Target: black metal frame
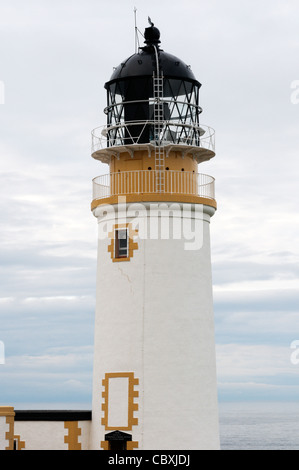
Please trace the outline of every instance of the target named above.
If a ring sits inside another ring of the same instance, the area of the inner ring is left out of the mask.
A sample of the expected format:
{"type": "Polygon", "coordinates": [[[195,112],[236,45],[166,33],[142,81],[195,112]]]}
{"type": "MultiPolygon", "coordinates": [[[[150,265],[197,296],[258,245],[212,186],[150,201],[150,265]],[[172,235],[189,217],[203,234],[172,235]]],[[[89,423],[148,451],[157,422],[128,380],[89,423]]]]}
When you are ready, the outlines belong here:
{"type": "MultiPolygon", "coordinates": [[[[154,106],[153,87],[153,77],[133,77],[129,79],[116,80],[107,85],[107,106],[105,110],[107,117],[107,147],[140,143],[150,143],[153,137],[153,110],[154,106]]],[[[161,101],[164,115],[162,133],[159,141],[168,141],[173,144],[186,143],[192,142],[192,145],[200,146],[199,114],[203,111],[199,105],[199,83],[179,78],[163,77],[163,97],[161,101]]]]}

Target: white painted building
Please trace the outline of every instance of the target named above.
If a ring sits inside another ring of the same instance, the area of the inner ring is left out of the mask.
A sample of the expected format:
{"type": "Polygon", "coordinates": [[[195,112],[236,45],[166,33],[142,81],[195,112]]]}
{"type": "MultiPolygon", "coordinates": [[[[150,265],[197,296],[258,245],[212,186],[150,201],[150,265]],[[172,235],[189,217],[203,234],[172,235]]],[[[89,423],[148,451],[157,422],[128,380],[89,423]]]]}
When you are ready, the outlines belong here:
{"type": "Polygon", "coordinates": [[[98,263],[93,396],[91,434],[91,448],[182,449],[218,449],[219,442],[214,330],[209,225],[216,208],[214,196],[214,178],[198,174],[198,164],[215,156],[213,131],[199,123],[199,84],[192,72],[181,60],[161,50],[158,30],[152,24],[145,32],[145,46],[115,69],[110,81],[106,83],[108,100],[106,110],[107,126],[93,132],[93,157],[109,165],[109,175],[94,178],[93,213],[98,222],[98,263]]]}
{"type": "Polygon", "coordinates": [[[107,92],[106,125],[93,131],[92,157],[107,164],[107,174],[94,178],[91,209],[98,222],[98,253],[94,351],[93,399],[91,412],[16,411],[11,408],[0,408],[0,448],[37,449],[93,449],[116,450],[219,449],[219,441],[216,369],[210,243],[210,221],[216,210],[213,177],[198,173],[199,164],[215,156],[213,130],[200,122],[199,90],[201,86],[188,66],[180,59],[160,49],[160,33],[152,23],[145,31],[145,45],[116,68],[105,86],[107,92]]]}

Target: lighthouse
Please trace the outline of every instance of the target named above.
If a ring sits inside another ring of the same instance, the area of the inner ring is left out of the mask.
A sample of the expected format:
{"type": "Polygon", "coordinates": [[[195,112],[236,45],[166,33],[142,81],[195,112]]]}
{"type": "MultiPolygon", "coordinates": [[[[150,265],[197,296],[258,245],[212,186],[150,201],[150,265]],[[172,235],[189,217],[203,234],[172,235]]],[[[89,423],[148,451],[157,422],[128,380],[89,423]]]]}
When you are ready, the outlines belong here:
{"type": "Polygon", "coordinates": [[[90,445],[92,449],[116,450],[219,449],[219,437],[210,240],[210,221],[216,210],[213,177],[199,172],[200,164],[215,157],[214,131],[201,123],[200,91],[201,85],[188,65],[181,59],[163,50],[158,28],[151,22],[144,32],[144,45],[115,68],[105,87],[107,95],[106,124],[92,131],[92,157],[107,165],[107,174],[94,178],[91,208],[98,225],[97,265],[92,414],[90,445]]]}

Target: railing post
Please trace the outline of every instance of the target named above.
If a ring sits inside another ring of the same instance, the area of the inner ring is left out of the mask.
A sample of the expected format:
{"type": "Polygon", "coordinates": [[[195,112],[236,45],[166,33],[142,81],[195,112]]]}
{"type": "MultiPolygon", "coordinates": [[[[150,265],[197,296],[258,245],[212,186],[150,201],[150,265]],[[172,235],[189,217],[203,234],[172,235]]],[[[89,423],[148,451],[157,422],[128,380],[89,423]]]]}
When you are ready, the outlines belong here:
{"type": "MultiPolygon", "coordinates": [[[[93,179],[92,195],[94,200],[104,198],[115,195],[130,194],[134,193],[139,194],[151,194],[156,192],[156,170],[135,170],[128,172],[120,172],[103,175],[93,179]]],[[[187,194],[205,197],[215,199],[214,188],[214,180],[211,176],[190,172],[164,170],[165,193],[174,194],[187,194]]]]}

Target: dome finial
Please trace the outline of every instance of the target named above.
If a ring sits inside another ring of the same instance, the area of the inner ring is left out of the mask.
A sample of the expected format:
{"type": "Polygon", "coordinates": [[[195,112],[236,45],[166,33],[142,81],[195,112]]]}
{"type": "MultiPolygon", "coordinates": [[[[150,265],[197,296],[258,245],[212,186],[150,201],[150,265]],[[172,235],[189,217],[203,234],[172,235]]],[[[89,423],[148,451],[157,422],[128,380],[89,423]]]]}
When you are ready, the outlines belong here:
{"type": "Polygon", "coordinates": [[[148,21],[151,27],[145,28],[144,39],[145,37],[145,43],[148,45],[160,44],[160,31],[154,25],[154,24],[149,16],[148,17],[148,21]]]}

